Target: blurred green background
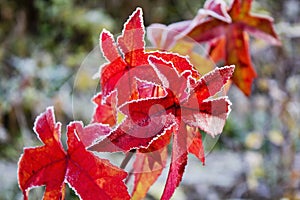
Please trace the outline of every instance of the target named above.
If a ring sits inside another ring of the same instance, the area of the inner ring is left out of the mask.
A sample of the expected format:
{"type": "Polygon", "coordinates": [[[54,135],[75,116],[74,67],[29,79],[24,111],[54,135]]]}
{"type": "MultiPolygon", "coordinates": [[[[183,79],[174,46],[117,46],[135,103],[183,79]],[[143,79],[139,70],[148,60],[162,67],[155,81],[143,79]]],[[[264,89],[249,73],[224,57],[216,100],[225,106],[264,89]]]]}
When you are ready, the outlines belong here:
{"type": "MultiPolygon", "coordinates": [[[[90,99],[88,90],[96,83],[90,83],[91,77],[89,73],[78,73],[85,58],[97,46],[100,32],[104,28],[115,34],[121,33],[122,25],[137,6],[143,7],[145,26],[156,22],[168,24],[174,22],[192,18],[203,5],[204,0],[113,0],[91,1],[49,0],[45,1],[31,0],[26,1],[16,0],[0,0],[0,173],[0,199],[23,199],[17,184],[17,163],[24,146],[40,145],[32,129],[35,117],[47,107],[51,105],[55,107],[56,118],[65,125],[75,118],[89,123],[91,113],[84,107],[93,106],[80,101],[80,98],[90,99]],[[81,107],[82,113],[74,117],[71,98],[77,95],[76,106],[81,107]]],[[[260,0],[253,3],[252,12],[270,15],[274,18],[275,27],[282,41],[282,47],[275,47],[257,39],[251,38],[251,56],[259,77],[254,82],[252,97],[246,98],[237,88],[232,87],[228,95],[233,103],[232,111],[222,134],[215,148],[208,156],[204,167],[192,157],[188,166],[182,182],[173,199],[259,199],[300,199],[300,40],[300,0],[260,0]]],[[[156,200],[159,196],[158,192],[164,183],[162,178],[151,190],[147,198],[156,200]]],[[[31,192],[31,199],[39,199],[41,188],[31,192]]],[[[96,73],[99,66],[90,66],[91,74],[96,73]]],[[[67,195],[68,199],[75,198],[71,191],[67,195]]]]}

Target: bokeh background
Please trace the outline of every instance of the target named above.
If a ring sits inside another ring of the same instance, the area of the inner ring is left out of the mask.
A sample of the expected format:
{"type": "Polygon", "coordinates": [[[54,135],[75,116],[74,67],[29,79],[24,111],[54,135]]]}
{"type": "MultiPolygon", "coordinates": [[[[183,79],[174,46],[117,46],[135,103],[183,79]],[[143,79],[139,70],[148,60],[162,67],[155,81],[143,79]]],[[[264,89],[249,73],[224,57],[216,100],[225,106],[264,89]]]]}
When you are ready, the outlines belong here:
{"type": "MultiPolygon", "coordinates": [[[[32,129],[35,117],[48,106],[54,105],[57,119],[65,125],[76,118],[88,123],[91,115],[89,108],[93,105],[86,101],[95,90],[89,91],[98,81],[90,79],[92,75],[97,72],[99,67],[84,61],[87,56],[97,46],[100,32],[105,28],[115,34],[121,33],[122,25],[137,6],[143,7],[146,26],[156,22],[167,24],[192,18],[203,5],[204,0],[104,0],[100,1],[66,0],[48,0],[44,1],[34,0],[23,1],[19,0],[0,0],[0,174],[0,199],[23,199],[17,184],[17,163],[24,146],[40,145],[32,129]],[[80,71],[83,62],[87,70],[80,71]]],[[[177,199],[281,199],[300,199],[300,34],[300,0],[260,0],[253,3],[252,12],[270,15],[274,18],[275,27],[283,46],[272,46],[258,39],[251,38],[251,56],[259,77],[254,82],[252,96],[246,98],[234,85],[227,94],[233,103],[232,110],[223,132],[216,146],[208,156],[205,167],[191,155],[183,181],[173,197],[177,199]]],[[[164,183],[163,177],[152,187],[146,199],[158,199],[164,183]]],[[[34,189],[31,193],[31,199],[40,199],[42,189],[34,189]]],[[[76,199],[72,191],[68,190],[67,199],[76,199]]]]}

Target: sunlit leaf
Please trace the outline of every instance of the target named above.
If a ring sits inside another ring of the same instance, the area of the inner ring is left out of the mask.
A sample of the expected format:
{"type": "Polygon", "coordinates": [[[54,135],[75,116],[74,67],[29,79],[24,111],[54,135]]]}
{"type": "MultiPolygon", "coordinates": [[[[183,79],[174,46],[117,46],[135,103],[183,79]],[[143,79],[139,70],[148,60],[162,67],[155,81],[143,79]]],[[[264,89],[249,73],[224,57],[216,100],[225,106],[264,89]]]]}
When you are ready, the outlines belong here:
{"type": "Polygon", "coordinates": [[[273,44],[280,44],[278,37],[274,30],[271,18],[259,15],[251,14],[250,12],[252,0],[234,0],[228,11],[228,13],[232,21],[233,22],[229,23],[222,21],[217,18],[212,18],[205,21],[199,21],[198,25],[191,24],[189,30],[185,32],[187,36],[199,42],[209,41],[215,39],[211,44],[210,55],[211,53],[213,59],[217,62],[224,59],[226,65],[233,64],[237,66],[233,77],[233,81],[248,97],[251,93],[251,88],[253,80],[256,76],[256,73],[252,65],[249,49],[249,40],[248,33],[254,36],[265,40],[273,44]]]}
{"type": "MultiPolygon", "coordinates": [[[[45,112],[40,115],[36,120],[34,128],[38,138],[45,144],[39,147],[25,148],[24,153],[20,159],[18,173],[19,185],[24,195],[24,199],[28,199],[28,192],[33,187],[45,185],[46,187],[43,199],[64,199],[65,183],[68,183],[82,199],[94,199],[96,195],[102,199],[130,199],[128,192],[123,180],[127,175],[127,173],[110,164],[108,160],[101,159],[86,150],[85,146],[76,133],[81,132],[95,133],[88,127],[83,128],[81,123],[77,122],[71,123],[67,128],[67,141],[68,149],[66,152],[63,148],[60,139],[61,134],[60,132],[61,124],[55,122],[54,113],[52,108],[48,108],[45,112]]],[[[108,134],[105,132],[97,135],[103,135],[108,134]]]]}

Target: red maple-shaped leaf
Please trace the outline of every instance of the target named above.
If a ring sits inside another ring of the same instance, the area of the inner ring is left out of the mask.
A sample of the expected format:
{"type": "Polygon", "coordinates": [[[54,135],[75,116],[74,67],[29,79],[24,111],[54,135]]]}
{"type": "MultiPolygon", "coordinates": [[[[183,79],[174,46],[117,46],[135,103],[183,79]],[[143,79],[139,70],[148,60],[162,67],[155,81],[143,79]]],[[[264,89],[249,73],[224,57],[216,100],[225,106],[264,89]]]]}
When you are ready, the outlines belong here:
{"type": "MultiPolygon", "coordinates": [[[[230,103],[228,99],[224,97],[212,100],[208,100],[209,97],[213,97],[224,85],[231,76],[234,68],[233,66],[218,68],[197,80],[194,79],[190,70],[183,70],[179,71],[173,64],[155,56],[149,56],[148,60],[153,69],[161,81],[161,86],[152,84],[153,89],[160,88],[164,88],[166,92],[164,96],[133,100],[121,106],[120,111],[127,116],[126,118],[108,137],[91,147],[91,150],[100,151],[122,151],[127,152],[132,149],[138,149],[138,156],[144,161],[135,161],[138,170],[150,168],[155,164],[149,162],[149,156],[156,152],[156,158],[165,158],[159,150],[164,148],[168,143],[162,144],[160,138],[165,136],[168,132],[173,132],[172,155],[169,173],[162,199],[169,199],[180,182],[187,162],[187,156],[188,152],[195,154],[204,163],[204,152],[202,144],[201,137],[194,128],[199,128],[214,136],[221,133],[227,116],[230,111],[230,103]],[[140,155],[139,153],[148,153],[153,153],[148,155],[140,155]],[[156,141],[161,142],[155,146],[156,141]]],[[[153,172],[153,178],[149,180],[145,177],[150,176],[151,172],[138,174],[135,178],[136,182],[134,189],[134,195],[142,196],[145,192],[150,184],[158,177],[161,172],[153,172]],[[140,189],[140,184],[138,180],[144,180],[147,187],[143,190],[140,189]]],[[[150,89],[152,83],[147,83],[147,91],[154,91],[150,89]]],[[[162,161],[161,166],[164,166],[162,161]]],[[[140,84],[141,87],[145,85],[140,84]]]]}
{"type": "Polygon", "coordinates": [[[230,103],[227,98],[224,97],[213,100],[207,100],[207,98],[214,96],[224,85],[231,76],[234,68],[233,66],[218,68],[202,77],[195,82],[188,79],[184,81],[184,74],[190,72],[186,71],[179,73],[172,65],[172,63],[168,63],[154,57],[150,57],[149,60],[153,64],[155,69],[170,82],[164,84],[175,94],[176,98],[173,105],[168,107],[165,106],[166,109],[172,109],[173,113],[176,117],[177,121],[177,126],[173,128],[174,134],[173,133],[172,154],[171,163],[168,176],[163,194],[162,199],[169,199],[180,182],[187,162],[187,156],[188,152],[195,154],[204,163],[204,152],[200,135],[195,135],[188,126],[202,129],[212,136],[214,136],[221,133],[230,109],[230,103]],[[184,93],[188,90],[188,94],[184,93]],[[192,84],[190,87],[188,83],[192,84]]]}
{"type": "MultiPolygon", "coordinates": [[[[100,38],[102,51],[109,62],[101,68],[101,83],[102,93],[93,100],[97,105],[93,119],[98,122],[114,121],[113,129],[106,137],[91,145],[90,150],[102,152],[104,151],[111,152],[121,151],[126,153],[134,149],[137,152],[133,170],[135,179],[132,193],[133,199],[143,198],[152,184],[156,181],[165,166],[167,158],[167,147],[172,139],[172,152],[171,163],[167,180],[162,199],[170,199],[180,182],[187,162],[187,153],[192,153],[204,163],[205,159],[201,135],[199,129],[204,130],[213,137],[221,132],[230,109],[230,101],[225,97],[209,99],[219,92],[233,73],[234,66],[219,68],[202,77],[196,71],[187,58],[174,53],[145,51],[144,32],[141,15],[141,11],[138,7],[125,24],[122,34],[118,39],[116,45],[111,34],[107,31],[103,31],[100,38]],[[110,113],[114,116],[120,112],[126,117],[121,122],[115,125],[116,117],[109,118],[110,113]],[[116,97],[117,101],[110,101],[116,97]]],[[[214,14],[227,19],[223,4],[216,4],[212,3],[207,4],[207,16],[214,14]]]]}
{"type": "MultiPolygon", "coordinates": [[[[174,125],[173,117],[168,112],[164,115],[154,116],[148,115],[149,109],[153,107],[153,103],[154,99],[149,99],[145,102],[142,108],[139,102],[141,99],[141,89],[138,85],[140,80],[145,81],[150,83],[161,84],[161,79],[151,65],[148,58],[154,56],[161,58],[168,62],[172,62],[175,69],[180,73],[184,71],[189,71],[189,74],[186,73],[185,78],[190,75],[196,80],[200,78],[199,73],[193,67],[186,57],[180,56],[179,54],[154,51],[155,52],[145,52],[144,29],[142,17],[142,10],[138,7],[135,12],[131,15],[125,25],[121,36],[118,38],[117,43],[120,49],[118,49],[111,34],[104,30],[100,37],[100,45],[104,55],[109,62],[101,68],[101,79],[102,93],[93,98],[97,105],[93,118],[97,122],[114,124],[116,120],[114,116],[119,110],[128,116],[124,121],[112,130],[111,134],[98,145],[96,145],[91,149],[99,151],[107,151],[111,152],[118,151],[127,151],[133,148],[147,147],[153,139],[163,134],[174,125]],[[115,93],[118,100],[113,102],[113,107],[111,102],[103,99],[109,96],[115,97],[115,93]],[[130,113],[127,112],[130,104],[130,113]],[[143,131],[140,130],[142,126],[143,131]],[[118,52],[121,51],[122,55],[118,52]]],[[[172,93],[169,93],[167,98],[170,99],[170,104],[173,103],[173,99],[172,93]]],[[[149,98],[152,95],[145,95],[149,98]]]]}
{"type": "MultiPolygon", "coordinates": [[[[171,62],[167,62],[159,58],[151,56],[150,55],[149,60],[155,70],[160,78],[163,79],[162,86],[167,88],[168,95],[160,100],[154,99],[153,100],[152,104],[158,103],[160,105],[168,111],[170,110],[174,115],[179,117],[191,126],[195,126],[192,124],[197,124],[197,126],[211,135],[214,136],[221,133],[229,108],[230,103],[226,96],[211,100],[208,100],[209,97],[213,97],[217,92],[219,92],[231,76],[234,70],[234,66],[229,66],[215,69],[198,80],[194,80],[191,76],[185,76],[191,72],[187,70],[180,73],[178,71],[171,62]],[[219,128],[215,124],[210,126],[208,120],[215,120],[208,115],[220,117],[223,121],[219,128]],[[201,123],[207,122],[209,124],[207,125],[198,123],[198,117],[204,117],[205,121],[201,120],[201,123]],[[174,102],[170,102],[170,96],[173,101],[174,102]],[[210,129],[207,127],[214,127],[214,129],[210,129]],[[224,113],[224,117],[220,115],[224,113]],[[197,114],[202,113],[201,116],[197,114]],[[203,116],[207,114],[207,117],[203,116]]],[[[140,103],[145,102],[142,99],[140,103]]]]}
{"type": "Polygon", "coordinates": [[[63,198],[65,189],[64,184],[65,175],[67,167],[66,157],[66,153],[63,148],[60,142],[61,132],[60,134],[61,123],[55,123],[55,121],[52,108],[47,110],[47,111],[38,117],[35,123],[34,129],[36,133],[39,138],[45,145],[40,147],[32,148],[25,148],[24,153],[21,157],[19,163],[18,175],[19,181],[19,185],[24,195],[24,199],[28,198],[27,190],[32,187],[37,186],[46,185],[46,189],[44,195],[44,199],[58,199],[63,198]]]}
{"type": "MultiPolygon", "coordinates": [[[[83,128],[81,123],[75,122],[71,123],[67,128],[67,142],[68,148],[67,152],[64,150],[60,141],[61,134],[60,132],[61,124],[55,122],[53,108],[49,108],[38,117],[35,123],[34,129],[38,137],[45,145],[33,148],[25,148],[24,153],[21,157],[19,162],[18,175],[19,185],[24,195],[24,199],[28,199],[28,191],[33,187],[45,185],[46,187],[43,199],[64,199],[65,183],[68,183],[82,199],[94,199],[98,197],[102,199],[130,199],[128,192],[123,180],[128,175],[124,171],[110,164],[108,160],[101,159],[95,156],[86,150],[85,146],[76,133],[81,132],[95,133],[90,129],[97,130],[98,136],[108,134],[99,132],[99,127],[87,127],[83,128]]],[[[91,140],[86,140],[86,144],[90,144],[91,140]]]]}
{"type": "Polygon", "coordinates": [[[248,97],[251,93],[251,88],[253,80],[256,76],[256,73],[252,65],[249,50],[249,41],[248,33],[262,39],[274,44],[278,44],[280,43],[272,25],[272,19],[268,17],[251,14],[250,12],[252,0],[234,0],[228,12],[229,15],[232,21],[231,23],[227,23],[216,18],[211,18],[205,21],[201,20],[196,25],[192,24],[185,33],[185,35],[199,42],[210,41],[208,40],[217,39],[211,46],[210,53],[216,62],[221,59],[225,59],[225,64],[234,64],[236,68],[233,78],[233,81],[248,97]]]}
{"type": "Polygon", "coordinates": [[[105,30],[101,33],[100,40],[100,46],[103,53],[108,62],[101,66],[100,71],[101,90],[104,97],[108,95],[114,90],[118,90],[118,106],[123,104],[132,99],[132,95],[136,92],[136,79],[149,81],[156,83],[160,83],[160,80],[149,64],[148,57],[152,55],[162,58],[167,61],[172,61],[177,68],[180,69],[189,68],[195,77],[199,77],[198,73],[192,66],[186,58],[177,54],[172,54],[172,57],[167,53],[155,51],[153,52],[146,52],[144,38],[145,33],[141,9],[137,8],[129,18],[125,24],[122,33],[118,38],[116,44],[112,35],[112,34],[105,30]]]}
{"type": "MultiPolygon", "coordinates": [[[[225,97],[214,98],[232,75],[234,67],[230,66],[218,68],[202,77],[194,68],[186,57],[173,53],[154,51],[145,51],[144,28],[141,9],[137,8],[125,24],[122,33],[115,42],[113,36],[105,29],[100,36],[100,46],[103,53],[108,62],[101,67],[100,74],[101,93],[97,94],[92,100],[96,105],[91,124],[84,127],[81,122],[72,122],[67,127],[67,141],[68,151],[64,150],[61,141],[61,124],[55,122],[53,109],[49,108],[37,118],[34,129],[44,146],[24,149],[24,153],[20,159],[18,172],[19,184],[25,199],[28,199],[28,192],[32,187],[46,185],[44,199],[64,199],[65,182],[83,199],[130,199],[127,189],[123,181],[127,173],[111,164],[107,160],[99,158],[86,149],[102,152],[112,152],[121,151],[126,153],[132,150],[137,152],[133,170],[135,179],[132,194],[133,199],[143,198],[152,184],[156,181],[165,167],[167,160],[168,145],[172,143],[172,151],[170,168],[162,199],[170,199],[181,181],[187,162],[188,153],[192,153],[204,163],[205,157],[200,128],[213,137],[221,133],[226,119],[230,111],[230,101],[225,97]],[[121,113],[125,116],[123,119],[121,113]],[[117,116],[121,116],[119,120],[117,116]]],[[[206,13],[203,19],[209,16],[214,16],[224,21],[228,20],[223,4],[216,1],[211,1],[206,4],[206,13]]]]}

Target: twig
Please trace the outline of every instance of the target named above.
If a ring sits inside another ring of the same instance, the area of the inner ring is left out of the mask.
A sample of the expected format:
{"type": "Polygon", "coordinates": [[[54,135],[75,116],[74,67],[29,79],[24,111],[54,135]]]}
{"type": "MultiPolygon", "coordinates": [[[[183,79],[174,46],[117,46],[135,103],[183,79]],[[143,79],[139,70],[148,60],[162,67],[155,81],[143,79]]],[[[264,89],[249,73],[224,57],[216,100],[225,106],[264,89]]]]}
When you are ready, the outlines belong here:
{"type": "Polygon", "coordinates": [[[126,154],[126,155],[120,166],[121,169],[125,169],[130,160],[136,151],[135,149],[131,150],[126,154]]]}

